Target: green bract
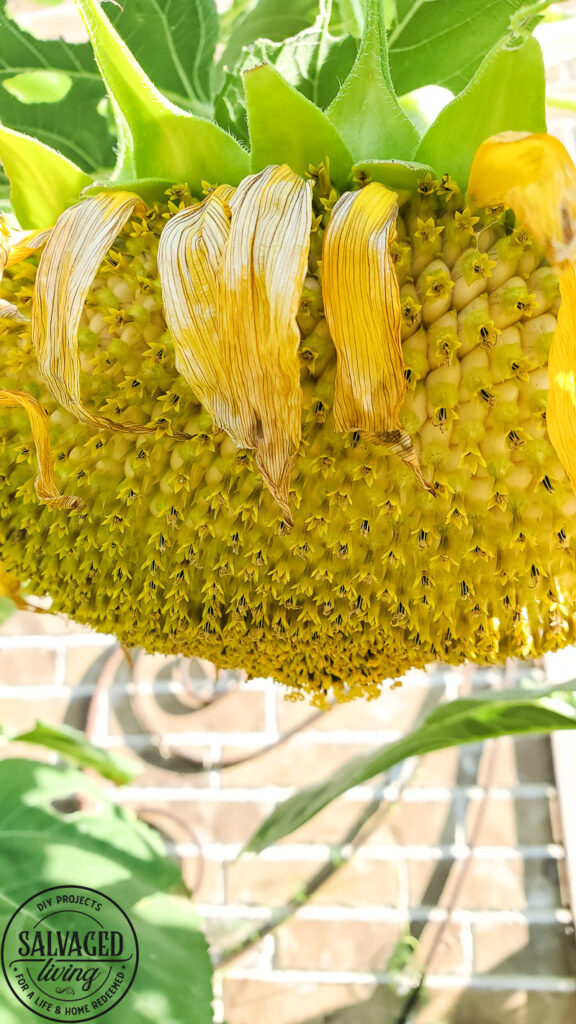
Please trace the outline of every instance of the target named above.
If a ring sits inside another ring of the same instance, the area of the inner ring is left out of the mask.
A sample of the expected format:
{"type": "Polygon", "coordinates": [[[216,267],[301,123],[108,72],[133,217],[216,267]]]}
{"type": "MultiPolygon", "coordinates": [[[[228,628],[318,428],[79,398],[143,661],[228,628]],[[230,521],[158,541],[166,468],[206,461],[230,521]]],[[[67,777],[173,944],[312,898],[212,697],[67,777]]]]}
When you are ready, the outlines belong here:
{"type": "Polygon", "coordinates": [[[410,188],[414,176],[398,174],[398,162],[428,164],[438,177],[447,172],[464,188],[473,153],[483,138],[505,129],[543,130],[544,77],[539,45],[527,34],[537,19],[532,5],[519,2],[479,4],[474,0],[459,0],[443,8],[432,0],[419,4],[398,0],[395,16],[385,33],[383,0],[365,0],[365,17],[360,0],[299,0],[290,4],[269,0],[235,6],[222,17],[221,33],[226,45],[216,66],[213,61],[219,25],[214,0],[177,0],[164,13],[148,0],[134,0],[123,9],[108,5],[106,15],[96,0],[78,0],[97,62],[96,69],[89,45],[33,40],[0,10],[0,123],[21,133],[24,127],[56,152],[38,161],[28,159],[33,144],[4,133],[0,139],[0,156],[11,183],[13,207],[23,227],[45,227],[87,186],[86,171],[101,185],[108,179],[135,187],[140,179],[158,179],[157,199],[163,194],[165,182],[185,181],[196,192],[202,181],[236,183],[249,172],[271,163],[288,163],[299,175],[327,160],[333,181],[341,188],[353,183],[353,163],[380,162],[371,177],[393,188],[410,188]],[[427,84],[444,84],[459,95],[421,138],[397,99],[398,95],[427,84]],[[68,89],[45,90],[40,103],[36,88],[15,89],[23,66],[32,84],[38,75],[59,75],[68,89]],[[55,182],[48,204],[39,180],[40,168],[55,182]],[[109,114],[102,106],[105,86],[109,96],[109,114]]]}

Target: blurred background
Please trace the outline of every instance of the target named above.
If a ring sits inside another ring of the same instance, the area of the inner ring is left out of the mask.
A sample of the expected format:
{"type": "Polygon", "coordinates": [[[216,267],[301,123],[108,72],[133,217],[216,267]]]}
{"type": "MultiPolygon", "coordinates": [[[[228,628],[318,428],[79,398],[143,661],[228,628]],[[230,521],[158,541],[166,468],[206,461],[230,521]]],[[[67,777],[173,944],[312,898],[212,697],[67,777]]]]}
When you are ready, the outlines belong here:
{"type": "MultiPolygon", "coordinates": [[[[131,665],[115,641],[48,613],[18,611],[0,626],[0,720],[9,730],[30,728],[37,718],[82,728],[98,746],[128,752],[141,761],[142,773],[129,787],[106,787],[114,800],[131,808],[163,836],[170,854],[179,860],[206,927],[218,965],[216,1019],[231,1024],[321,1024],[402,1024],[411,1020],[423,1024],[571,1024],[576,1018],[576,949],[574,931],[576,880],[576,740],[571,733],[490,741],[409,761],[373,784],[350,791],[304,827],[258,857],[237,855],[272,808],[302,785],[319,780],[357,754],[394,740],[415,726],[440,701],[470,694],[472,690],[569,679],[576,675],[576,656],[572,650],[534,663],[509,662],[503,669],[441,668],[409,673],[401,688],[387,689],[379,700],[339,706],[325,714],[290,700],[270,679],[246,682],[240,672],[221,672],[199,660],[136,654],[131,665]],[[427,970],[424,995],[417,1009],[411,1008],[409,994],[416,968],[427,970]]],[[[544,48],[550,86],[549,129],[576,155],[576,6],[566,3],[575,20],[546,24],[537,32],[544,48]]],[[[71,0],[51,7],[30,0],[10,0],[21,22],[39,34],[83,38],[71,0]]],[[[2,756],[51,757],[11,743],[2,756]]],[[[420,100],[432,109],[444,99],[432,94],[420,100]]]]}

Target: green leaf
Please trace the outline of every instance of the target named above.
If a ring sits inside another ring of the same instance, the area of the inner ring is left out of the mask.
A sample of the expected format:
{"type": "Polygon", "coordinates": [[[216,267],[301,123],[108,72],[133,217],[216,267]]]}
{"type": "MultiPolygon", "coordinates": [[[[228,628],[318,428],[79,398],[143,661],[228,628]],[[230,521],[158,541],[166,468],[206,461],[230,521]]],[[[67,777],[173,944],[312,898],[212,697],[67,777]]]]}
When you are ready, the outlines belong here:
{"type": "Polygon", "coordinates": [[[407,190],[412,192],[416,191],[420,179],[433,172],[432,166],[412,161],[389,160],[383,161],[369,160],[360,162],[354,165],[353,172],[354,178],[364,178],[370,181],[377,181],[394,190],[407,190]]]}
{"type": "Polygon", "coordinates": [[[248,156],[239,144],[216,125],[179,108],[164,97],[138,63],[105,14],[97,0],[76,0],[88,30],[96,59],[118,117],[120,145],[119,163],[114,179],[121,182],[126,176],[168,178],[176,182],[186,181],[194,192],[200,189],[202,180],[225,181],[234,186],[248,173],[248,156]]]}
{"type": "Polygon", "coordinates": [[[59,71],[39,71],[25,72],[3,80],[1,86],[22,103],[54,103],[63,99],[67,94],[72,86],[72,80],[67,73],[59,71]]]}
{"type": "Polygon", "coordinates": [[[95,769],[105,778],[119,784],[128,783],[140,774],[142,769],[136,761],[126,756],[101,749],[89,741],[84,733],[65,724],[55,725],[38,720],[33,729],[27,732],[9,737],[14,742],[25,742],[55,750],[77,767],[95,769]]]}
{"type": "Polygon", "coordinates": [[[460,92],[472,77],[486,54],[501,40],[507,36],[523,11],[530,12],[541,5],[524,0],[437,0],[396,0],[397,15],[388,36],[391,73],[397,92],[401,95],[427,84],[437,84],[447,87],[454,93],[460,92]]]}
{"type": "Polygon", "coordinates": [[[198,114],[210,115],[212,65],[218,36],[218,15],[215,0],[130,0],[129,4],[107,5],[111,22],[152,81],[171,100],[198,114]]]}
{"type": "Polygon", "coordinates": [[[337,0],[335,6],[339,16],[339,22],[344,32],[349,33],[359,40],[363,34],[364,22],[364,7],[363,0],[337,0]]]}
{"type": "Polygon", "coordinates": [[[221,89],[214,98],[214,117],[216,122],[220,127],[234,135],[242,144],[249,148],[249,136],[247,119],[246,102],[241,72],[238,68],[235,72],[226,71],[221,89]]]}
{"type": "Polygon", "coordinates": [[[219,68],[232,70],[238,62],[242,48],[262,38],[278,42],[296,34],[313,24],[318,13],[318,0],[260,0],[244,16],[235,22],[229,39],[219,63],[219,68]]]}
{"type": "Polygon", "coordinates": [[[10,194],[13,210],[22,228],[31,229],[51,227],[66,208],[78,201],[81,190],[92,183],[92,179],[68,159],[37,140],[0,126],[0,160],[9,179],[11,188],[10,194]]]}
{"type": "Polygon", "coordinates": [[[418,132],[398,102],[389,73],[385,31],[381,0],[367,0],[364,32],[353,68],[326,113],[339,132],[355,160],[395,158],[406,160],[412,156],[418,143],[418,132]]]}
{"type": "Polygon", "coordinates": [[[472,80],[464,90],[442,110],[423,138],[415,155],[416,160],[431,164],[439,174],[449,173],[465,190],[474,154],[481,142],[492,135],[507,130],[542,132],[546,131],[545,112],[545,84],[544,67],[540,46],[534,38],[528,37],[521,45],[513,49],[500,44],[486,57],[472,80]]]}
{"type": "MultiPolygon", "coordinates": [[[[90,43],[70,44],[63,40],[49,41],[37,39],[22,28],[6,14],[6,0],[0,0],[0,85],[28,75],[50,74],[71,80],[70,90],[57,102],[23,102],[6,88],[0,88],[0,121],[8,127],[36,137],[88,171],[112,167],[115,161],[115,133],[110,131],[110,121],[98,111],[107,92],[96,67],[90,43]]],[[[214,0],[170,0],[169,4],[156,0],[131,0],[123,5],[107,4],[110,18],[156,85],[171,99],[196,114],[206,116],[212,111],[209,101],[211,69],[218,24],[214,0]]]]}
{"type": "MultiPolygon", "coordinates": [[[[100,790],[79,773],[24,760],[10,759],[0,763],[0,930],[2,934],[14,910],[38,891],[58,884],[84,885],[101,891],[116,901],[132,921],[138,939],[140,958],[136,980],[118,1007],[106,1013],[106,1024],[157,1024],[160,1020],[176,1024],[212,1024],[211,964],[205,939],[190,903],[179,896],[186,891],[177,865],[166,856],[161,838],[127,811],[111,804],[100,790]],[[99,809],[97,813],[60,814],[52,803],[78,793],[85,793],[99,809]]],[[[5,984],[0,990],[0,1016],[3,1024],[23,1024],[22,1009],[5,984]]]]}
{"type": "Polygon", "coordinates": [[[356,758],[346,764],[325,781],[306,787],[277,808],[251,839],[246,850],[258,852],[294,831],[317,814],[330,803],[350,788],[362,784],[409,757],[422,755],[437,750],[505,735],[568,729],[576,729],[576,702],[573,682],[563,687],[558,686],[536,693],[516,690],[463,699],[442,705],[433,711],[418,729],[397,742],[356,758]]]}
{"type": "Polygon", "coordinates": [[[259,171],[269,164],[287,163],[295,172],[305,177],[310,165],[318,165],[329,158],[331,179],[342,188],[349,181],[352,163],[351,156],[338,133],[323,112],[289,85],[271,65],[263,65],[245,73],[244,78],[251,148],[251,171],[259,171]]]}
{"type": "Polygon", "coordinates": [[[63,154],[86,171],[97,167],[110,166],[113,162],[113,140],[108,130],[106,119],[99,115],[96,108],[105,91],[97,71],[89,44],[68,44],[63,41],[40,41],[20,28],[17,23],[7,16],[5,0],[0,0],[0,85],[20,75],[55,73],[69,78],[72,84],[65,96],[58,103],[32,102],[23,103],[5,88],[0,88],[0,120],[5,126],[37,138],[47,145],[63,154]]]}

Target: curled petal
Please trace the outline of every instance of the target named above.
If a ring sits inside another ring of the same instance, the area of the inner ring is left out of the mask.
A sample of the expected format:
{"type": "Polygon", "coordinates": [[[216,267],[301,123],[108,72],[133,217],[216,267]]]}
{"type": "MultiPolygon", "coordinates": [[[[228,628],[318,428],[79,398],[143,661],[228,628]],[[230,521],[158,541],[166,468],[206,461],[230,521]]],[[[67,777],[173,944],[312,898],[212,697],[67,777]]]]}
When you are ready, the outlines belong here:
{"type": "Polygon", "coordinates": [[[298,353],[300,338],[296,318],[307,268],[312,216],[311,182],[306,182],[286,165],[272,166],[242,180],[230,201],[232,220],[219,283],[219,315],[222,363],[230,384],[232,399],[225,410],[222,424],[239,447],[256,448],[256,460],[266,483],[281,508],[288,523],[292,523],[288,502],[289,483],[301,436],[301,395],[298,353]]]}
{"type": "Polygon", "coordinates": [[[139,197],[132,193],[112,192],[88,198],[71,207],[61,215],[51,233],[40,260],[34,289],[31,323],[31,334],[38,358],[40,372],[54,398],[80,420],[90,425],[124,431],[152,431],[156,428],[135,424],[120,424],[91,413],[82,403],[80,391],[80,365],[77,335],[83,308],[91,283],[104,256],[128,219],[141,204],[139,197]]]}
{"type": "Polygon", "coordinates": [[[557,324],[550,351],[548,368],[549,386],[546,414],[546,420],[549,437],[576,492],[576,271],[572,265],[565,264],[559,270],[561,301],[557,324]]]}
{"type": "Polygon", "coordinates": [[[548,135],[505,132],[490,138],[481,145],[475,155],[469,181],[469,192],[480,206],[493,206],[503,203],[512,208],[521,222],[533,237],[544,249],[549,260],[554,264],[576,260],[576,169],[566,149],[558,139],[548,135]]]}
{"type": "Polygon", "coordinates": [[[218,188],[202,203],[178,214],[164,227],[159,248],[159,265],[168,324],[174,337],[178,367],[219,427],[223,428],[239,447],[255,448],[257,462],[266,483],[280,505],[288,523],[292,523],[288,503],[289,480],[300,440],[301,420],[300,368],[298,360],[299,334],[296,317],[307,266],[312,213],[311,186],[286,166],[272,166],[243,180],[235,191],[227,186],[218,188]]]}
{"type": "Polygon", "coordinates": [[[21,231],[10,233],[8,236],[9,252],[6,266],[9,267],[27,258],[44,245],[50,236],[51,229],[46,229],[41,231],[21,231]]]}
{"type": "Polygon", "coordinates": [[[41,503],[57,509],[76,509],[82,506],[82,502],[78,497],[62,496],[55,485],[49,439],[48,418],[37,400],[31,396],[21,391],[9,391],[1,389],[0,394],[0,406],[13,408],[20,407],[24,409],[28,416],[37,455],[39,473],[35,480],[35,487],[36,493],[41,503]]]}
{"type": "Polygon", "coordinates": [[[230,211],[227,203],[234,190],[229,186],[220,186],[200,204],[182,210],[167,223],[162,232],[158,250],[158,265],[162,286],[166,320],[174,341],[176,366],[217,424],[222,422],[221,408],[224,395],[230,402],[229,387],[222,366],[219,339],[218,304],[218,284],[224,249],[230,232],[230,211]]]}
{"type": "Polygon", "coordinates": [[[3,272],[7,264],[10,253],[10,248],[8,242],[7,237],[0,233],[0,280],[1,280],[3,272]]]}
{"type": "Polygon", "coordinates": [[[17,309],[17,307],[5,300],[0,300],[0,320],[4,319],[22,322],[26,322],[27,318],[17,309]]]}
{"type": "Polygon", "coordinates": [[[0,597],[5,597],[12,601],[19,609],[34,612],[41,612],[41,610],[29,604],[23,597],[20,581],[14,576],[5,570],[0,561],[0,597]]]}
{"type": "Polygon", "coordinates": [[[370,439],[387,445],[414,471],[423,485],[432,489],[423,479],[410,438],[400,425],[399,412],[406,390],[401,342],[401,308],[398,284],[388,246],[395,239],[395,223],[398,210],[396,194],[375,181],[357,192],[344,193],[335,205],[324,238],[322,265],[322,286],[326,316],[337,353],[337,368],[334,407],[335,430],[358,431],[370,439]]]}

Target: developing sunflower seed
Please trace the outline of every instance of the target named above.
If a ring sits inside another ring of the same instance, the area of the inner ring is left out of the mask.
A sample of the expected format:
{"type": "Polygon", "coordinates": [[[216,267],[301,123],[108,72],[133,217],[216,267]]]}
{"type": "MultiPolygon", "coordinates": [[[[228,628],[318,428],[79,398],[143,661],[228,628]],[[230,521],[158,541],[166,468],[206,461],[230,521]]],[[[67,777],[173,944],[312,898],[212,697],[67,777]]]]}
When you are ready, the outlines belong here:
{"type": "MultiPolygon", "coordinates": [[[[414,171],[412,125],[398,159],[357,162],[356,115],[345,117],[345,95],[324,115],[265,65],[246,74],[252,156],[221,129],[173,106],[146,79],[94,0],[79,0],[108,89],[132,124],[135,179],[92,186],[72,203],[55,198],[53,220],[0,232],[0,557],[0,588],[15,593],[18,579],[53,599],[53,609],[151,651],[192,655],[274,678],[323,705],[329,687],[338,700],[377,695],[383,681],[433,661],[492,663],[512,655],[533,656],[575,640],[576,560],[576,277],[576,171],[561,144],[542,133],[501,133],[479,145],[467,188],[448,165],[414,171]],[[261,115],[274,90],[289,119],[312,118],[306,137],[292,150],[261,115]],[[156,175],[132,103],[123,106],[126,82],[156,126],[159,158],[172,163],[156,175]]],[[[72,165],[49,150],[64,182],[72,165]]]]}

